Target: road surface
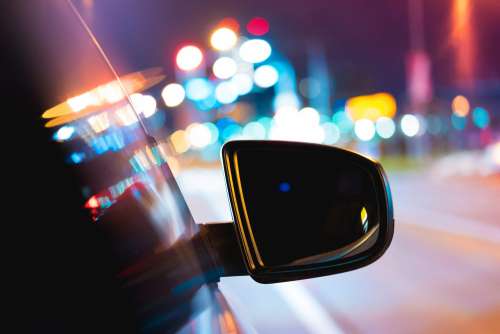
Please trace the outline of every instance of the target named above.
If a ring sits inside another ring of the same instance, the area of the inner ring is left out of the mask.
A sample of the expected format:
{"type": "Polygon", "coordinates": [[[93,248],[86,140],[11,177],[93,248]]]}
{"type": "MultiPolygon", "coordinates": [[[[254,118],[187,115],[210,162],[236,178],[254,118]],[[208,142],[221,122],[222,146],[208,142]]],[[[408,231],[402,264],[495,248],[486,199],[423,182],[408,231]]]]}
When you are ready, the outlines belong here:
{"type": "MultiPolygon", "coordinates": [[[[370,266],[348,273],[296,282],[267,285],[258,284],[248,277],[224,278],[220,284],[221,289],[238,315],[258,333],[444,333],[500,333],[500,179],[493,177],[465,177],[433,178],[430,173],[407,172],[389,175],[394,197],[396,225],[393,243],[383,258],[370,266]]],[[[181,175],[181,185],[197,221],[229,221],[230,217],[222,175],[216,171],[193,171],[181,175]]]]}

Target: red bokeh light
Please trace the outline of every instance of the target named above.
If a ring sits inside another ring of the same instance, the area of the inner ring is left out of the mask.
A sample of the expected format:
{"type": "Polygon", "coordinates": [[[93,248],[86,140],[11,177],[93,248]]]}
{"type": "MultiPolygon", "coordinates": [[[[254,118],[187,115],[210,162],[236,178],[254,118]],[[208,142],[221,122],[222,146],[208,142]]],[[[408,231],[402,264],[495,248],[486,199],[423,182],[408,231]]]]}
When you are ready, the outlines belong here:
{"type": "Polygon", "coordinates": [[[89,198],[85,205],[86,208],[95,209],[101,206],[96,196],[93,196],[89,198]]]}
{"type": "Polygon", "coordinates": [[[246,27],[247,31],[251,34],[257,36],[261,36],[266,34],[269,30],[269,24],[267,20],[261,17],[255,17],[249,21],[246,27]]]}

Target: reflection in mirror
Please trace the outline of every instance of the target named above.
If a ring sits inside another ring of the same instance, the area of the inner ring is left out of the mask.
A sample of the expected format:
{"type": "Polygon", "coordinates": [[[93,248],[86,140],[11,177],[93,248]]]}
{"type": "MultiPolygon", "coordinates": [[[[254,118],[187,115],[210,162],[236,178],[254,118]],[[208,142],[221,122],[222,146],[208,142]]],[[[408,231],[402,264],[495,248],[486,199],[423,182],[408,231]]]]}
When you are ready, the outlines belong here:
{"type": "Polygon", "coordinates": [[[324,264],[331,264],[336,260],[349,258],[367,251],[376,243],[379,233],[379,224],[380,216],[374,182],[370,173],[352,159],[347,159],[335,150],[290,149],[267,147],[241,150],[234,156],[234,164],[237,177],[240,183],[240,195],[243,200],[243,210],[250,223],[251,240],[260,266],[278,268],[324,264]]]}

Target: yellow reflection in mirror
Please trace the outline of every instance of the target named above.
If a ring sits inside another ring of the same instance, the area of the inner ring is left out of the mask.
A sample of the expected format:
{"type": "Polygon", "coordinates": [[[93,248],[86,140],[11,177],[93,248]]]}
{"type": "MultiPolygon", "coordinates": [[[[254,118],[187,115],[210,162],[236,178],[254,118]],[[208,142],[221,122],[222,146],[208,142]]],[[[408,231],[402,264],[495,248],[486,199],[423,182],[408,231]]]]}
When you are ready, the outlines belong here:
{"type": "Polygon", "coordinates": [[[367,211],[365,207],[362,207],[361,213],[360,214],[361,218],[361,222],[363,229],[364,233],[367,233],[368,229],[368,216],[367,211]]]}

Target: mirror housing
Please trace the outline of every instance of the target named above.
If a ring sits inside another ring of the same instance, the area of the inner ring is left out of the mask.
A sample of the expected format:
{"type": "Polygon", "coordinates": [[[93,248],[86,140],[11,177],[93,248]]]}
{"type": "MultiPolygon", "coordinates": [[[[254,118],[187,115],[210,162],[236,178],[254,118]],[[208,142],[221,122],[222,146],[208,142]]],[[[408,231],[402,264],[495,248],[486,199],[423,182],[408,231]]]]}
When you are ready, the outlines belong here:
{"type": "Polygon", "coordinates": [[[391,243],[394,229],[392,198],[387,178],[382,167],[378,162],[351,151],[324,145],[278,141],[230,141],[222,147],[222,158],[233,217],[235,232],[246,269],[254,280],[261,283],[271,283],[323,276],[349,271],[368,265],[381,257],[391,243]]]}

